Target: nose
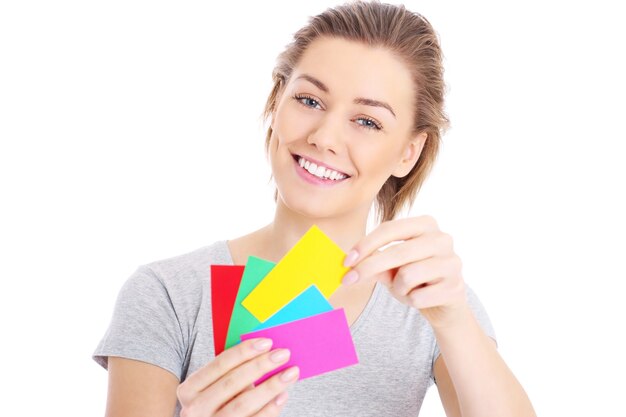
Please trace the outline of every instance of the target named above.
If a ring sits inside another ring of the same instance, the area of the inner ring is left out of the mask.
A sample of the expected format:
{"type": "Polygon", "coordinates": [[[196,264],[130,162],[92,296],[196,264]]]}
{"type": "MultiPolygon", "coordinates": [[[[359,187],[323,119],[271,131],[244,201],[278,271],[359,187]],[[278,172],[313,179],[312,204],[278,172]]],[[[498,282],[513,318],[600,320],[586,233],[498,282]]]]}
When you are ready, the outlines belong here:
{"type": "Polygon", "coordinates": [[[334,117],[328,112],[324,117],[320,119],[319,125],[311,132],[307,138],[307,143],[316,147],[320,153],[328,151],[334,154],[338,153],[343,145],[342,137],[343,133],[341,127],[341,122],[339,117],[334,117]]]}

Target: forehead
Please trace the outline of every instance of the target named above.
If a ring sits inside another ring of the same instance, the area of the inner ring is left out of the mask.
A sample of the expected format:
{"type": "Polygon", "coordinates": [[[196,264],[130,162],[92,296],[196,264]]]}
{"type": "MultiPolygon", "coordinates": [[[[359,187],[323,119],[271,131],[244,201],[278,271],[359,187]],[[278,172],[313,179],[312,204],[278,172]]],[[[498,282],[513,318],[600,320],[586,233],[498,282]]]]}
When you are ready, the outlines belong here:
{"type": "MultiPolygon", "coordinates": [[[[291,78],[295,80],[301,73],[309,74],[323,82],[330,90],[329,94],[334,97],[344,97],[349,100],[355,97],[365,97],[389,102],[397,113],[411,112],[411,104],[413,100],[413,83],[407,66],[396,57],[388,50],[382,47],[373,47],[359,42],[336,38],[318,38],[308,46],[295,69],[291,78]]],[[[309,83],[298,79],[297,83],[309,83]]]]}

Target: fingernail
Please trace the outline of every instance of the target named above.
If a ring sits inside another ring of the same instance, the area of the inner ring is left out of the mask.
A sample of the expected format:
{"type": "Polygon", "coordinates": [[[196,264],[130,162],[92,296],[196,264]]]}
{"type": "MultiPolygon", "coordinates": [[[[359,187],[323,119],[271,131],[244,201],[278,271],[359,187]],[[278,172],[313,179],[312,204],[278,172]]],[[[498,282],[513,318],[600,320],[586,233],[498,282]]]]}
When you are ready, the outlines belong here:
{"type": "Polygon", "coordinates": [[[348,267],[352,266],[357,259],[359,255],[357,251],[355,250],[351,250],[345,258],[343,263],[344,267],[348,267]]]}
{"type": "Polygon", "coordinates": [[[276,405],[278,406],[282,405],[286,401],[288,397],[288,393],[285,391],[278,395],[275,401],[276,405]]]}
{"type": "Polygon", "coordinates": [[[352,284],[357,281],[359,277],[358,274],[355,270],[351,270],[343,277],[342,282],[344,285],[348,285],[352,284]]]}
{"type": "Polygon", "coordinates": [[[256,350],[260,351],[264,351],[269,350],[269,349],[272,345],[272,340],[270,339],[261,339],[253,344],[253,346],[256,350]]]}
{"type": "Polygon", "coordinates": [[[290,356],[290,352],[289,349],[281,349],[274,352],[270,355],[270,358],[273,362],[278,363],[284,362],[290,356]]]}
{"type": "Polygon", "coordinates": [[[296,379],[299,373],[299,368],[297,367],[293,367],[285,371],[282,375],[281,373],[280,379],[284,382],[290,382],[296,379]]]}

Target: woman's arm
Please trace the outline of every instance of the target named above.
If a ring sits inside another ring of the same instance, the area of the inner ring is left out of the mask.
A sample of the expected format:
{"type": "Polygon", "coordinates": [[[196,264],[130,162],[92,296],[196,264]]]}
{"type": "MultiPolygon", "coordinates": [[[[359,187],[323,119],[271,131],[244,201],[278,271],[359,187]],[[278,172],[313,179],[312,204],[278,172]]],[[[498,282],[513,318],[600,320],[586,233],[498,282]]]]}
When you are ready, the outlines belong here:
{"type": "Polygon", "coordinates": [[[108,371],[109,375],[106,417],[170,417],[174,415],[177,398],[176,391],[179,384],[177,377],[173,374],[155,365],[124,358],[111,356],[108,360],[108,371]]]}
{"type": "Polygon", "coordinates": [[[466,287],[462,274],[462,262],[453,249],[453,240],[450,235],[441,231],[435,219],[428,215],[383,222],[373,231],[361,239],[345,257],[344,266],[353,268],[342,278],[345,284],[353,283],[360,279],[375,279],[387,286],[391,294],[399,301],[419,310],[432,327],[445,365],[440,364],[434,372],[442,393],[442,401],[449,416],[460,415],[464,417],[509,416],[535,416],[531,403],[523,389],[497,352],[494,344],[480,327],[468,303],[466,287]]]}
{"type": "Polygon", "coordinates": [[[447,417],[462,417],[460,408],[458,402],[458,398],[455,389],[448,372],[443,357],[440,355],[436,360],[434,365],[433,372],[436,380],[436,384],[443,407],[447,417]]]}
{"type": "Polygon", "coordinates": [[[278,348],[272,350],[272,340],[264,338],[253,338],[245,341],[225,350],[205,365],[195,371],[179,384],[178,378],[172,373],[155,365],[135,360],[110,356],[108,361],[109,385],[106,413],[106,417],[172,417],[176,410],[177,400],[180,404],[180,416],[196,417],[227,416],[255,416],[274,417],[280,414],[288,398],[287,389],[299,379],[299,367],[290,366],[257,385],[253,384],[262,376],[288,362],[291,353],[288,349],[278,348]]]}
{"type": "Polygon", "coordinates": [[[496,350],[495,342],[483,332],[468,306],[463,320],[442,328],[433,328],[441,353],[434,366],[434,373],[443,406],[448,417],[506,417],[510,416],[529,417],[536,415],[527,394],[496,350]]]}

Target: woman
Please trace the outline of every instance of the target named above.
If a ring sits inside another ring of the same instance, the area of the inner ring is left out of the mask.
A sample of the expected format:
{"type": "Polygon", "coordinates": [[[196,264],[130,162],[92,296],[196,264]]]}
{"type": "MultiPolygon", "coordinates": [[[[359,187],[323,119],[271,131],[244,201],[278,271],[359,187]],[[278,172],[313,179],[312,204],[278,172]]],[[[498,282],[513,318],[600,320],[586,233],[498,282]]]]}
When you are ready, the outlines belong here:
{"type": "Polygon", "coordinates": [[[454,253],[452,238],[440,230],[433,216],[394,219],[403,206],[410,204],[433,165],[447,120],[442,108],[444,90],[442,56],[436,34],[426,19],[399,6],[357,2],[324,11],[295,34],[295,39],[280,56],[273,74],[274,84],[265,108],[265,118],[272,118],[265,143],[277,189],[275,218],[267,226],[244,236],[214,244],[183,255],[140,266],[120,291],[111,325],[93,357],[110,371],[107,416],[310,416],[396,416],[417,415],[428,386],[436,382],[447,416],[531,416],[535,414],[523,389],[498,354],[490,322],[476,295],[463,283],[460,258],[454,253]],[[271,349],[271,340],[256,339],[242,342],[215,357],[212,344],[209,264],[245,264],[250,254],[277,263],[314,223],[348,253],[344,263],[352,269],[345,275],[342,286],[328,299],[334,308],[344,308],[359,357],[359,364],[298,382],[298,367],[291,367],[255,387],[252,382],[289,360],[288,349],[271,349]],[[367,215],[374,203],[382,223],[366,236],[367,215]]]}

